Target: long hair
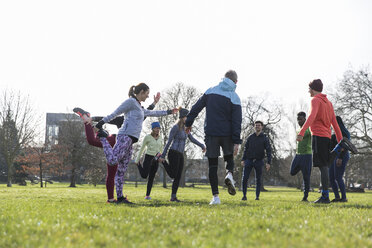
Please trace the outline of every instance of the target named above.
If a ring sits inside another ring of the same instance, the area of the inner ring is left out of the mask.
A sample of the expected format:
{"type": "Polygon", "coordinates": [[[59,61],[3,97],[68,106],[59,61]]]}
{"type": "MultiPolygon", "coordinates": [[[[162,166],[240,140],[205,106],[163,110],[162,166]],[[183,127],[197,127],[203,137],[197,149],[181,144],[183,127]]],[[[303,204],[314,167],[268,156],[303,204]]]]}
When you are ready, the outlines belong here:
{"type": "Polygon", "coordinates": [[[131,86],[129,90],[128,95],[130,97],[134,97],[135,99],[135,95],[140,93],[142,90],[145,91],[149,90],[149,87],[144,83],[139,83],[139,84],[135,86],[136,85],[131,86]]]}
{"type": "Polygon", "coordinates": [[[184,130],[185,128],[185,124],[182,119],[179,119],[176,124],[178,125],[179,129],[180,130],[184,130]]]}
{"type": "Polygon", "coordinates": [[[345,126],[343,122],[341,117],[340,116],[336,116],[336,119],[341,131],[343,136],[348,138],[349,140],[350,138],[350,134],[346,127],[345,126]]]}

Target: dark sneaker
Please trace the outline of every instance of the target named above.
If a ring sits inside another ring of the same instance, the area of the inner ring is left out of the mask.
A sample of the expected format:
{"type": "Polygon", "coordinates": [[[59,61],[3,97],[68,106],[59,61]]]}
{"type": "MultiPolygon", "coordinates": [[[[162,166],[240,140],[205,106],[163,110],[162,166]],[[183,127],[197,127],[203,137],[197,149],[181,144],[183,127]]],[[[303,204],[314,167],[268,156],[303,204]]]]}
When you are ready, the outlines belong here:
{"type": "Polygon", "coordinates": [[[341,198],[339,202],[348,202],[348,199],[346,198],[341,198]]]}
{"type": "Polygon", "coordinates": [[[94,116],[90,118],[93,120],[91,121],[98,122],[104,118],[101,116],[94,116]]]}
{"type": "Polygon", "coordinates": [[[112,200],[111,201],[109,200],[108,199],[106,203],[111,204],[112,203],[116,203],[118,201],[116,199],[112,200]]]}
{"type": "Polygon", "coordinates": [[[169,200],[172,202],[182,202],[176,197],[172,198],[169,200]]]}
{"type": "Polygon", "coordinates": [[[341,200],[341,198],[336,198],[331,201],[332,202],[340,202],[341,200]]]}
{"type": "Polygon", "coordinates": [[[134,204],[134,203],[129,201],[126,195],[126,197],[121,196],[123,197],[118,198],[116,202],[118,204],[134,204]]]}
{"type": "Polygon", "coordinates": [[[243,196],[241,200],[243,201],[247,201],[247,197],[245,196],[243,196]]]}
{"type": "Polygon", "coordinates": [[[255,200],[259,200],[258,196],[257,198],[256,196],[255,200]]]}
{"type": "Polygon", "coordinates": [[[82,119],[84,114],[85,115],[89,117],[90,117],[90,113],[78,107],[77,107],[73,109],[73,113],[74,112],[80,116],[82,119]]]}
{"type": "Polygon", "coordinates": [[[301,201],[304,202],[308,202],[308,201],[307,197],[303,197],[301,201]]]}
{"type": "Polygon", "coordinates": [[[358,153],[358,151],[354,144],[352,144],[350,140],[348,138],[344,137],[343,138],[340,143],[341,146],[346,149],[350,151],[354,154],[358,153]]]}
{"type": "Polygon", "coordinates": [[[231,173],[228,173],[225,178],[225,184],[227,185],[228,189],[228,193],[231,195],[235,195],[236,193],[235,187],[234,185],[234,181],[231,173]]]}
{"type": "Polygon", "coordinates": [[[317,200],[313,202],[315,203],[324,204],[329,204],[330,203],[330,199],[329,198],[325,198],[321,197],[317,200]]]}
{"type": "Polygon", "coordinates": [[[109,133],[108,135],[108,132],[103,129],[99,129],[99,131],[97,133],[97,137],[101,138],[105,138],[108,137],[109,133]]]}
{"type": "Polygon", "coordinates": [[[119,116],[109,122],[107,123],[111,124],[116,125],[118,129],[120,129],[124,121],[124,116],[119,116]]]}

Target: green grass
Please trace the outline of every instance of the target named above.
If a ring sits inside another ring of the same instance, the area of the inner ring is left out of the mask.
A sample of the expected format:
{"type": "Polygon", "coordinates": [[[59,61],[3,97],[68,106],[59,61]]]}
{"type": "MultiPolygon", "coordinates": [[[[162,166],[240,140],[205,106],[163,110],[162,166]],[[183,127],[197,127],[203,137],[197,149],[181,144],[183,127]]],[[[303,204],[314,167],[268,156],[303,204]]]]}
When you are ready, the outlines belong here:
{"type": "MultiPolygon", "coordinates": [[[[260,201],[254,201],[254,190],[248,191],[248,202],[241,202],[241,191],[235,196],[228,195],[225,189],[220,188],[222,205],[218,206],[208,206],[211,197],[210,188],[206,186],[195,188],[179,188],[178,197],[185,202],[179,203],[169,202],[170,188],[164,189],[158,185],[153,188],[151,201],[144,201],[145,185],[140,185],[137,189],[132,185],[125,185],[124,191],[135,204],[135,206],[106,204],[106,192],[103,185],[95,187],[86,185],[70,188],[65,184],[56,183],[45,188],[41,188],[36,185],[23,187],[18,185],[8,189],[5,185],[0,185],[0,247],[372,247],[372,193],[348,193],[349,203],[319,205],[299,202],[303,195],[300,191],[288,188],[268,188],[270,192],[262,192],[260,201]]],[[[309,199],[314,201],[319,194],[311,192],[309,199]]]]}

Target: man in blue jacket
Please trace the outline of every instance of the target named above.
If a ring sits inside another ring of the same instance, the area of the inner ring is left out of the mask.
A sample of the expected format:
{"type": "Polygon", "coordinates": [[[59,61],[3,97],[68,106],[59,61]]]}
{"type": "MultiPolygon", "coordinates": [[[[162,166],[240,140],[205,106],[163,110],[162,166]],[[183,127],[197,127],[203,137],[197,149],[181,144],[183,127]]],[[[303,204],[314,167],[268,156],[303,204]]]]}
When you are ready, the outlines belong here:
{"type": "Polygon", "coordinates": [[[240,138],[242,117],[242,112],[240,99],[235,90],[238,79],[236,71],[230,70],[225,75],[221,82],[216,86],[208,89],[199,100],[195,103],[187,117],[186,124],[186,131],[190,132],[193,123],[195,119],[205,106],[206,110],[206,115],[204,127],[205,137],[205,142],[207,150],[206,155],[208,157],[209,169],[209,178],[212,190],[213,198],[210,205],[220,204],[218,185],[218,178],[217,174],[218,162],[218,158],[220,155],[220,148],[222,148],[224,157],[226,164],[227,174],[225,178],[225,183],[228,187],[229,194],[234,195],[236,194],[233,177],[234,163],[233,156],[237,154],[239,147],[242,141],[240,138]]]}
{"type": "Polygon", "coordinates": [[[247,185],[250,174],[253,168],[255,169],[256,179],[256,200],[260,200],[259,199],[261,184],[262,172],[262,168],[264,165],[265,150],[267,157],[266,170],[268,171],[270,169],[271,159],[271,148],[269,140],[267,136],[262,132],[263,128],[263,122],[259,121],[255,121],[255,132],[249,136],[245,145],[245,148],[241,164],[245,166],[244,167],[242,182],[243,197],[242,200],[246,202],[247,185]]]}

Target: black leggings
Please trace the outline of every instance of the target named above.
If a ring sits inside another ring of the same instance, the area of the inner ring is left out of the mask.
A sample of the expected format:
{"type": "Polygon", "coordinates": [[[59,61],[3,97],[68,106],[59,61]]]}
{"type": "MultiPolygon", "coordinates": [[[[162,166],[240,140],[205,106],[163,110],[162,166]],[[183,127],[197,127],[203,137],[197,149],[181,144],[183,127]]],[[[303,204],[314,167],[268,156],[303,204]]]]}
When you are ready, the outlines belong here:
{"type": "Polygon", "coordinates": [[[166,168],[167,173],[170,177],[174,179],[173,181],[172,188],[172,195],[175,195],[177,192],[182,174],[184,163],[184,157],[183,153],[170,149],[168,153],[168,157],[169,165],[165,160],[163,163],[165,170],[166,168]]]}
{"type": "Polygon", "coordinates": [[[158,161],[154,160],[154,156],[153,156],[146,154],[145,157],[143,164],[143,166],[138,166],[138,169],[140,174],[142,178],[146,178],[148,177],[147,189],[146,196],[149,196],[151,192],[152,187],[155,176],[158,169],[158,161]]]}

